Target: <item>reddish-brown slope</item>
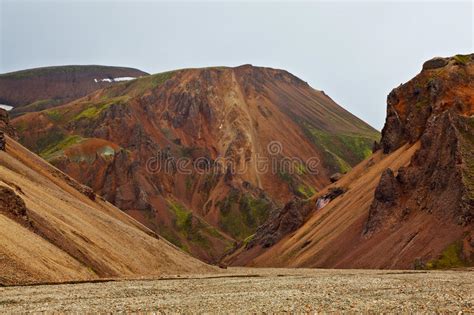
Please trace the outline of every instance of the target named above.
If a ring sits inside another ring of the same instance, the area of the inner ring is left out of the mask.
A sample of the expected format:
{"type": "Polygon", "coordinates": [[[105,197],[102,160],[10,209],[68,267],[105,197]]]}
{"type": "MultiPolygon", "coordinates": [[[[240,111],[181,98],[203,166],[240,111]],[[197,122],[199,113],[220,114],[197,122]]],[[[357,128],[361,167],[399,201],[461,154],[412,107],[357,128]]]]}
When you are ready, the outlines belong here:
{"type": "Polygon", "coordinates": [[[123,67],[97,66],[64,66],[37,68],[2,74],[0,74],[0,104],[8,105],[14,107],[11,114],[16,116],[26,112],[38,111],[60,105],[84,96],[94,91],[115,84],[109,80],[116,78],[137,77],[145,76],[149,74],[136,69],[123,67]]]}
{"type": "Polygon", "coordinates": [[[340,107],[324,94],[309,87],[305,82],[282,70],[243,66],[234,68],[187,69],[155,75],[113,86],[66,105],[44,112],[25,115],[15,120],[24,144],[57,166],[154,230],[195,255],[209,261],[216,261],[234,239],[242,240],[254,233],[256,227],[264,221],[275,206],[287,201],[295,195],[306,197],[326,185],[332,172],[344,170],[365,157],[378,133],[369,126],[340,107]],[[277,170],[257,171],[258,158],[280,161],[286,157],[298,158],[302,161],[291,170],[277,170]],[[157,161],[184,159],[201,162],[198,168],[189,166],[183,171],[178,171],[175,165],[167,169],[156,170],[157,161]],[[283,151],[273,155],[268,152],[267,145],[277,140],[283,151]],[[216,161],[223,158],[233,163],[233,171],[220,168],[216,161]],[[312,159],[320,162],[317,166],[305,164],[312,159]],[[310,175],[310,165],[317,172],[319,176],[310,175]]]}
{"type": "Polygon", "coordinates": [[[213,271],[213,268],[187,255],[133,219],[66,175],[20,145],[10,138],[6,136],[6,151],[0,151],[0,285],[8,285],[43,282],[82,281],[101,278],[151,276],[155,275],[213,271]]]}
{"type": "Polygon", "coordinates": [[[474,123],[473,119],[474,93],[474,65],[472,55],[433,60],[426,63],[421,73],[412,80],[391,92],[388,98],[388,117],[383,131],[382,144],[384,153],[380,151],[356,167],[339,181],[326,189],[312,200],[298,207],[285,207],[279,213],[287,214],[288,208],[308,216],[295,223],[283,215],[275,216],[276,220],[265,224],[250,243],[225,259],[231,263],[261,266],[287,266],[361,268],[434,268],[455,267],[473,263],[474,231],[473,226],[474,206],[473,181],[474,123]],[[317,209],[324,196],[337,186],[346,191],[321,209],[317,209]],[[269,241],[268,234],[277,236],[282,239],[274,245],[269,241]],[[286,234],[278,234],[282,226],[291,227],[286,234]]]}

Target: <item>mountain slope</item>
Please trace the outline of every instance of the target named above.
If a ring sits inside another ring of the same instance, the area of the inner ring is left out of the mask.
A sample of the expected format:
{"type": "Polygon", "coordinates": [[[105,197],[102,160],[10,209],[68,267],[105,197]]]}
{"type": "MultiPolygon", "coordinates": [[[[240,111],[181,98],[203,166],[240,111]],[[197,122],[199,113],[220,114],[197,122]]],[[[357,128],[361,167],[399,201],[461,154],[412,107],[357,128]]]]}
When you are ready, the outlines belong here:
{"type": "Polygon", "coordinates": [[[246,240],[263,223],[274,208],[296,196],[307,198],[329,183],[329,176],[336,171],[344,172],[370,154],[373,141],[379,138],[378,132],[340,107],[322,92],[314,90],[304,82],[285,71],[246,65],[235,68],[186,69],[159,74],[115,85],[63,106],[38,113],[32,113],[18,118],[13,122],[19,131],[21,142],[79,181],[93,188],[96,192],[152,229],[194,255],[208,261],[216,261],[234,242],[246,240]],[[261,170],[261,160],[267,166],[277,166],[261,170]],[[279,167],[292,158],[286,168],[279,167]],[[186,165],[177,162],[188,161],[186,165]]]}
{"type": "Polygon", "coordinates": [[[393,90],[388,97],[387,119],[382,134],[382,150],[356,167],[336,183],[329,186],[312,199],[297,207],[287,205],[259,229],[253,241],[226,258],[228,262],[239,265],[345,268],[445,268],[472,265],[474,261],[474,200],[472,192],[474,137],[474,66],[473,55],[463,56],[459,55],[451,58],[436,58],[425,63],[422,72],[410,81],[393,90]],[[296,212],[303,217],[296,223],[288,219],[286,213],[296,212]]]}
{"type": "Polygon", "coordinates": [[[94,195],[90,189],[81,185],[20,145],[6,135],[6,151],[0,151],[0,285],[7,285],[31,283],[88,280],[106,277],[131,277],[209,271],[214,269],[185,254],[109,203],[94,195]]]}
{"type": "Polygon", "coordinates": [[[0,104],[6,105],[15,107],[11,113],[14,117],[27,112],[37,111],[57,106],[78,98],[82,97],[96,90],[115,84],[114,79],[118,81],[149,75],[147,73],[133,68],[102,66],[75,66],[64,66],[48,67],[31,69],[8,73],[0,74],[0,104]]]}

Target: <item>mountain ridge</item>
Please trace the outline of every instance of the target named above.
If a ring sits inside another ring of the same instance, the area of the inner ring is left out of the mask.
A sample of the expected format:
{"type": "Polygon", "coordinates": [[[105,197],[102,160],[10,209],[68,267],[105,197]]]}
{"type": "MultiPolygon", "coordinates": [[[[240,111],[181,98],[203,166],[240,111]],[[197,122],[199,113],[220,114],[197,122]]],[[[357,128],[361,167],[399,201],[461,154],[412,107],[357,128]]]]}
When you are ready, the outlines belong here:
{"type": "Polygon", "coordinates": [[[54,107],[68,102],[72,100],[86,95],[96,90],[109,86],[114,83],[114,79],[124,80],[148,75],[148,73],[133,68],[95,65],[70,65],[66,66],[54,66],[29,69],[0,74],[0,104],[14,107],[10,114],[14,116],[18,116],[28,112],[41,110],[54,107]]]}

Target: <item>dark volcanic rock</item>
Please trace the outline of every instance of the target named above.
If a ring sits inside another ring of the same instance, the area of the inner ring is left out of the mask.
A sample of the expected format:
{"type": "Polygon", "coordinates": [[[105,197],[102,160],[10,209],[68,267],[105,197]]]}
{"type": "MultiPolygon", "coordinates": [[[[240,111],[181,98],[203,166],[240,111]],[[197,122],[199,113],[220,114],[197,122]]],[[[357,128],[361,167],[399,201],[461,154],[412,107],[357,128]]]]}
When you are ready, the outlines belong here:
{"type": "Polygon", "coordinates": [[[26,205],[22,198],[15,193],[15,191],[8,187],[0,186],[0,212],[18,223],[24,226],[30,227],[31,225],[30,219],[29,219],[26,205]]]}
{"type": "Polygon", "coordinates": [[[0,149],[1,151],[5,151],[6,149],[6,141],[5,136],[3,132],[0,132],[0,149]]]}
{"type": "Polygon", "coordinates": [[[312,202],[303,200],[298,198],[295,198],[283,207],[278,209],[271,214],[269,219],[262,225],[258,228],[254,238],[247,244],[246,248],[249,249],[256,245],[260,245],[265,248],[272,246],[284,236],[300,227],[304,222],[308,214],[313,208],[312,202]]]}
{"type": "Polygon", "coordinates": [[[318,210],[324,207],[330,202],[347,191],[347,189],[342,187],[330,187],[329,192],[322,196],[317,199],[316,204],[316,209],[318,210]]]}
{"type": "Polygon", "coordinates": [[[9,116],[8,111],[4,110],[5,109],[0,109],[0,132],[5,133],[9,136],[15,139],[18,137],[16,132],[12,125],[10,124],[10,120],[9,116]]]}
{"type": "Polygon", "coordinates": [[[14,128],[10,125],[9,115],[7,111],[3,109],[0,109],[0,150],[5,151],[6,149],[6,139],[5,135],[7,135],[11,137],[12,138],[17,139],[17,134],[14,128]]]}
{"type": "Polygon", "coordinates": [[[434,58],[429,60],[424,63],[422,68],[424,69],[422,70],[434,69],[443,67],[447,65],[449,59],[440,57],[436,57],[434,58]]]}
{"type": "Polygon", "coordinates": [[[375,191],[375,200],[385,203],[392,203],[398,196],[398,184],[396,180],[392,170],[389,168],[383,172],[378,186],[375,191]]]}
{"type": "Polygon", "coordinates": [[[374,141],[372,148],[372,153],[374,153],[383,148],[382,147],[382,146],[380,142],[376,141],[374,141]]]}
{"type": "MultiPolygon", "coordinates": [[[[387,115],[385,124],[382,133],[381,145],[385,153],[393,152],[405,143],[413,143],[419,140],[428,124],[428,120],[443,112],[447,109],[453,107],[456,112],[469,112],[472,102],[468,97],[464,101],[460,101],[464,96],[461,94],[457,98],[450,94],[451,87],[462,86],[466,86],[466,89],[472,89],[472,74],[456,65],[457,59],[466,60],[464,65],[472,65],[472,55],[460,56],[446,59],[445,72],[441,73],[435,70],[424,69],[420,74],[410,81],[392,90],[387,99],[387,115]]],[[[458,93],[465,93],[460,89],[458,93]]]]}
{"type": "Polygon", "coordinates": [[[472,82],[474,81],[472,69],[472,58],[455,57],[456,62],[450,62],[451,59],[434,59],[425,64],[423,72],[409,82],[393,90],[388,97],[388,113],[386,123],[382,132],[382,144],[385,153],[390,153],[405,144],[420,141],[420,149],[416,152],[408,166],[400,168],[397,175],[390,169],[385,170],[376,189],[374,199],[369,211],[369,216],[364,229],[364,234],[369,235],[384,227],[397,225],[418,211],[426,211],[441,220],[448,220],[462,226],[472,225],[474,216],[474,171],[473,165],[474,157],[474,128],[472,94],[472,82]],[[433,72],[428,69],[446,66],[445,72],[441,73],[433,72]],[[458,59],[465,62],[462,67],[458,66],[458,59]]]}
{"type": "Polygon", "coordinates": [[[336,173],[330,176],[330,180],[332,183],[336,182],[342,178],[344,176],[340,173],[336,173]]]}

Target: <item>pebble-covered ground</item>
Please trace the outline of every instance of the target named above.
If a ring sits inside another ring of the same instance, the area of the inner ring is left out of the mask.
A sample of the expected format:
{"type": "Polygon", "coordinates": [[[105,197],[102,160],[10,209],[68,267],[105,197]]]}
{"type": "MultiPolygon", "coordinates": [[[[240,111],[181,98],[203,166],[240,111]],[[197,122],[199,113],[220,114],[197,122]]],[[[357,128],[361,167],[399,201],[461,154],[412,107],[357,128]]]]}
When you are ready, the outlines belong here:
{"type": "Polygon", "coordinates": [[[0,313],[37,312],[132,312],[141,311],[171,313],[179,312],[192,313],[210,312],[215,313],[284,312],[354,311],[359,312],[413,312],[474,313],[474,271],[419,271],[343,270],[300,269],[266,269],[230,268],[222,274],[190,276],[168,279],[109,281],[111,282],[13,287],[0,287],[0,313]]]}

